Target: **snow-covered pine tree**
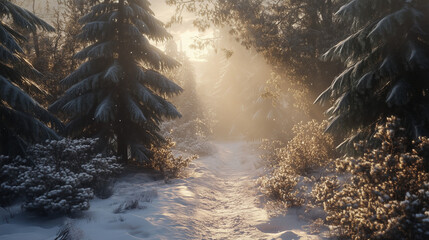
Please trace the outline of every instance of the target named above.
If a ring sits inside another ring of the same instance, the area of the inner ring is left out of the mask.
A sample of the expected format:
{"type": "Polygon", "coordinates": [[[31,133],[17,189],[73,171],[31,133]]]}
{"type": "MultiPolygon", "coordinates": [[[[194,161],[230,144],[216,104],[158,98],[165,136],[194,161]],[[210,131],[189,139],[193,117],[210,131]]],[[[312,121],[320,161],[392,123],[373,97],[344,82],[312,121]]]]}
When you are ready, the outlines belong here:
{"type": "Polygon", "coordinates": [[[324,54],[326,60],[339,59],[345,63],[347,69],[334,79],[330,87],[321,94],[315,102],[321,103],[328,102],[333,103],[331,108],[326,112],[330,117],[330,123],[328,129],[349,137],[339,147],[343,149],[350,149],[355,141],[369,138],[373,135],[376,124],[392,114],[402,118],[410,136],[415,137],[429,134],[429,0],[352,0],[340,8],[336,15],[344,21],[349,21],[355,30],[353,34],[337,44],[324,54]]]}
{"type": "Polygon", "coordinates": [[[38,73],[23,55],[23,50],[19,45],[27,39],[19,32],[34,32],[40,29],[54,32],[54,28],[30,12],[14,4],[7,0],[0,0],[0,110],[0,154],[9,155],[23,154],[28,143],[50,138],[53,139],[59,138],[56,133],[46,125],[53,127],[60,127],[61,123],[23,90],[35,91],[44,93],[44,90],[37,86],[35,82],[30,79],[38,73]]]}
{"type": "Polygon", "coordinates": [[[128,160],[130,151],[132,158],[142,162],[150,161],[150,150],[151,144],[156,146],[163,143],[164,139],[159,133],[159,125],[163,118],[176,118],[181,116],[174,106],[164,98],[168,96],[175,95],[183,91],[180,87],[155,70],[175,68],[178,63],[150,44],[149,40],[162,41],[171,38],[161,22],[155,18],[147,0],[105,0],[91,8],[91,12],[79,20],[84,26],[79,38],[83,41],[91,44],[75,55],[76,59],[88,59],[79,68],[61,81],[64,86],[69,87],[65,94],[49,108],[54,111],[62,111],[71,118],[65,129],[72,136],[90,136],[116,142],[117,152],[124,162],[128,160]]]}

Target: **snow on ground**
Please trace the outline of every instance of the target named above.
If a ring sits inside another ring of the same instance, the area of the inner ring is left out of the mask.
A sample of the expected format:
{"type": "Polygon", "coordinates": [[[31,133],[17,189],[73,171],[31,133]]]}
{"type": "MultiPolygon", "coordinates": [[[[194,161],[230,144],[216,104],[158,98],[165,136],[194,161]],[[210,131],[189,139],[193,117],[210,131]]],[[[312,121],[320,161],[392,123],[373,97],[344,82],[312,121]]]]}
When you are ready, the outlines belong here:
{"type": "Polygon", "coordinates": [[[118,180],[115,186],[115,194],[107,200],[96,199],[92,200],[90,210],[85,212],[83,217],[78,219],[62,218],[51,219],[36,217],[20,212],[19,207],[12,208],[13,218],[3,210],[0,210],[0,240],[54,239],[60,227],[66,223],[71,223],[73,235],[78,239],[107,240],[160,239],[295,239],[319,239],[318,236],[308,234],[303,230],[303,226],[308,224],[300,219],[294,210],[289,211],[286,215],[270,219],[267,213],[258,201],[259,197],[255,181],[262,170],[258,161],[258,156],[250,146],[242,142],[230,142],[228,143],[215,143],[217,150],[215,154],[195,160],[189,168],[189,176],[184,179],[177,179],[167,184],[160,180],[154,181],[152,177],[146,174],[131,174],[118,180]]]}

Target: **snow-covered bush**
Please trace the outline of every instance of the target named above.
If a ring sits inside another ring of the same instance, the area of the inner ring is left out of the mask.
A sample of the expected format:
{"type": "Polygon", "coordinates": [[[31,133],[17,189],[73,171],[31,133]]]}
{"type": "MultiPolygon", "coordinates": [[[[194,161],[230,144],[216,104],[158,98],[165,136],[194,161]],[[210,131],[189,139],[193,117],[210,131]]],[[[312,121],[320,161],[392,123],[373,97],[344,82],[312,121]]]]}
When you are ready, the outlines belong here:
{"type": "Polygon", "coordinates": [[[280,157],[280,162],[287,165],[290,168],[296,173],[300,175],[305,175],[310,174],[313,170],[326,164],[333,155],[333,150],[334,148],[332,136],[324,133],[327,122],[320,123],[315,120],[313,120],[306,123],[301,122],[293,127],[294,137],[289,141],[285,147],[278,150],[278,154],[280,157]]]}
{"type": "Polygon", "coordinates": [[[185,122],[181,120],[179,120],[164,122],[161,126],[161,131],[165,137],[173,139],[177,143],[174,147],[175,149],[192,154],[205,155],[211,155],[214,151],[214,147],[208,140],[207,136],[210,130],[207,123],[203,120],[196,118],[185,122]]]}
{"type": "Polygon", "coordinates": [[[312,188],[311,195],[313,199],[316,204],[322,204],[326,202],[327,200],[331,199],[340,188],[340,183],[337,177],[333,176],[329,177],[322,177],[316,182],[312,188]]]}
{"type": "Polygon", "coordinates": [[[20,157],[12,158],[5,156],[0,156],[0,206],[5,207],[10,205],[14,202],[20,197],[20,193],[24,190],[18,182],[17,176],[21,173],[27,171],[31,170],[30,162],[27,160],[20,157]]]}
{"type": "Polygon", "coordinates": [[[407,149],[410,143],[405,136],[405,130],[400,127],[400,120],[394,117],[390,117],[386,124],[379,126],[376,137],[382,141],[381,146],[375,149],[366,148],[366,152],[362,157],[356,158],[347,157],[338,160],[336,164],[338,171],[347,171],[351,176],[349,182],[343,185],[340,190],[331,195],[332,189],[336,187],[334,181],[331,186],[326,183],[326,191],[330,193],[319,199],[324,201],[323,206],[328,215],[326,219],[329,223],[340,227],[340,234],[348,238],[357,239],[429,239],[429,174],[426,170],[423,156],[428,154],[429,139],[425,137],[414,143],[412,149],[407,149]]]}
{"type": "Polygon", "coordinates": [[[12,195],[21,195],[24,199],[23,208],[27,210],[46,214],[53,213],[71,213],[89,209],[89,200],[93,198],[94,190],[99,183],[106,181],[120,172],[122,168],[116,161],[116,157],[108,156],[95,153],[97,143],[97,139],[79,139],[75,140],[67,139],[63,139],[58,141],[54,140],[35,145],[29,148],[25,157],[16,157],[2,166],[0,170],[1,179],[3,180],[0,186],[0,192],[12,195]]]}
{"type": "Polygon", "coordinates": [[[333,140],[331,136],[323,133],[325,122],[319,123],[314,120],[307,123],[301,123],[293,127],[294,137],[284,147],[280,141],[264,141],[261,148],[265,151],[261,157],[267,164],[271,171],[265,176],[261,177],[258,182],[261,186],[261,191],[274,200],[282,202],[289,206],[295,206],[300,205],[305,202],[303,193],[305,189],[297,186],[300,181],[304,179],[303,176],[307,176],[317,168],[326,165],[333,154],[333,140]]]}
{"type": "Polygon", "coordinates": [[[197,158],[196,154],[189,157],[179,156],[174,155],[171,149],[174,147],[175,143],[170,140],[172,139],[167,139],[168,143],[161,147],[152,147],[151,151],[153,152],[153,157],[151,162],[150,167],[161,172],[164,176],[166,180],[173,178],[179,177],[182,170],[186,168],[192,160],[197,158]]]}
{"type": "Polygon", "coordinates": [[[281,160],[281,157],[279,153],[279,150],[285,146],[285,143],[279,140],[262,139],[261,143],[259,147],[262,153],[260,157],[264,162],[265,165],[270,168],[273,168],[279,164],[281,160]]]}
{"type": "Polygon", "coordinates": [[[270,175],[259,178],[258,182],[261,188],[261,192],[265,194],[268,198],[286,205],[287,207],[298,206],[302,205],[305,201],[302,195],[304,189],[297,187],[300,177],[292,171],[285,165],[279,165],[270,175]]]}

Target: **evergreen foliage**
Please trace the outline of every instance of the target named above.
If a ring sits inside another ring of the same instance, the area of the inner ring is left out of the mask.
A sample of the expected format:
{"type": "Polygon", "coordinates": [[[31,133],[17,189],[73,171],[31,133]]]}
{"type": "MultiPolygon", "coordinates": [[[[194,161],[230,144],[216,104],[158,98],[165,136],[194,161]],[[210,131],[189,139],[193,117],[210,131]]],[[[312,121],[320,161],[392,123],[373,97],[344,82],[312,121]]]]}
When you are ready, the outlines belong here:
{"type": "Polygon", "coordinates": [[[46,214],[71,213],[89,209],[89,200],[99,191],[100,184],[105,184],[109,179],[118,175],[122,171],[122,166],[118,164],[116,156],[109,156],[105,154],[95,153],[99,150],[96,139],[80,139],[72,140],[64,138],[60,141],[55,140],[47,141],[43,144],[37,144],[29,147],[25,157],[18,156],[12,159],[4,156],[0,156],[0,178],[1,182],[0,189],[0,205],[3,206],[10,204],[17,198],[22,197],[24,201],[22,206],[25,210],[46,214]]]}
{"type": "MultiPolygon", "coordinates": [[[[32,92],[31,96],[44,106],[48,106],[56,100],[63,94],[63,90],[60,85],[59,80],[64,78],[83,62],[72,57],[83,47],[83,43],[76,41],[76,36],[80,33],[81,27],[78,21],[81,17],[89,12],[92,6],[96,4],[99,0],[46,0],[48,1],[20,1],[21,5],[29,7],[35,2],[36,6],[35,11],[40,12],[49,16],[56,31],[55,33],[47,32],[43,32],[33,33],[32,41],[28,41],[23,46],[27,53],[30,61],[43,76],[33,79],[49,93],[49,96],[32,92]]],[[[64,120],[61,114],[61,120],[64,120]]]]}
{"type": "Polygon", "coordinates": [[[321,103],[330,102],[333,106],[326,112],[330,117],[330,124],[327,130],[337,132],[345,136],[351,136],[339,146],[349,149],[353,148],[353,143],[360,139],[367,139],[374,134],[376,124],[384,120],[387,116],[394,115],[401,118],[410,136],[414,138],[428,134],[429,126],[429,87],[427,79],[429,75],[429,6],[426,0],[415,0],[411,1],[395,0],[385,1],[353,0],[341,7],[336,15],[353,26],[354,33],[327,51],[323,57],[327,60],[341,60],[347,66],[346,70],[335,78],[330,87],[319,96],[316,102],[321,103]]]}
{"type": "Polygon", "coordinates": [[[35,32],[39,29],[50,31],[55,31],[51,26],[30,12],[22,8],[15,5],[7,0],[0,0],[0,39],[1,43],[0,48],[0,154],[9,155],[24,154],[27,145],[32,142],[40,141],[46,139],[58,139],[57,134],[48,126],[60,128],[61,124],[55,117],[50,114],[31,97],[27,94],[25,90],[47,94],[31,79],[40,73],[27,61],[23,55],[24,52],[20,44],[27,40],[19,31],[30,32],[35,32]]]}
{"type": "Polygon", "coordinates": [[[88,60],[75,71],[60,82],[69,90],[49,108],[54,111],[62,111],[71,118],[66,127],[67,133],[71,136],[97,136],[108,142],[115,141],[117,146],[117,152],[124,162],[128,160],[130,151],[132,158],[142,162],[147,162],[151,157],[150,149],[153,145],[158,146],[165,142],[163,138],[159,133],[159,125],[163,118],[176,118],[181,116],[177,109],[164,97],[176,95],[182,91],[180,87],[159,73],[158,70],[169,69],[176,67],[178,63],[150,44],[149,40],[161,41],[171,38],[170,34],[165,30],[162,23],[154,17],[154,13],[149,9],[150,3],[145,0],[107,0],[95,5],[88,14],[80,19],[80,23],[84,25],[78,39],[91,44],[75,55],[76,59],[88,60]]]}

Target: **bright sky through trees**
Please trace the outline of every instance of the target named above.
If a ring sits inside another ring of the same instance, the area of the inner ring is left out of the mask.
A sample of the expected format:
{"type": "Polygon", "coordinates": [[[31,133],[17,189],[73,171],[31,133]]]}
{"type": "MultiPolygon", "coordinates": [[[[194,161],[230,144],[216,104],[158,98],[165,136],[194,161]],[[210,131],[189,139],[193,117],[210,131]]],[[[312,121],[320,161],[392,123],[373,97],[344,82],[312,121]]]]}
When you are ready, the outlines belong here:
{"type": "MultiPolygon", "coordinates": [[[[192,14],[184,12],[183,16],[183,20],[182,24],[174,24],[168,29],[170,33],[174,36],[174,39],[178,45],[180,51],[180,46],[182,46],[182,50],[186,53],[192,62],[199,62],[204,60],[208,52],[208,49],[202,50],[192,48],[191,46],[193,43],[195,38],[213,38],[213,31],[208,31],[204,33],[199,32],[193,25],[193,21],[195,18],[192,14]]],[[[164,1],[154,0],[150,0],[152,5],[151,7],[155,13],[156,17],[165,23],[167,23],[174,14],[175,10],[175,6],[168,6],[164,1]]]]}

